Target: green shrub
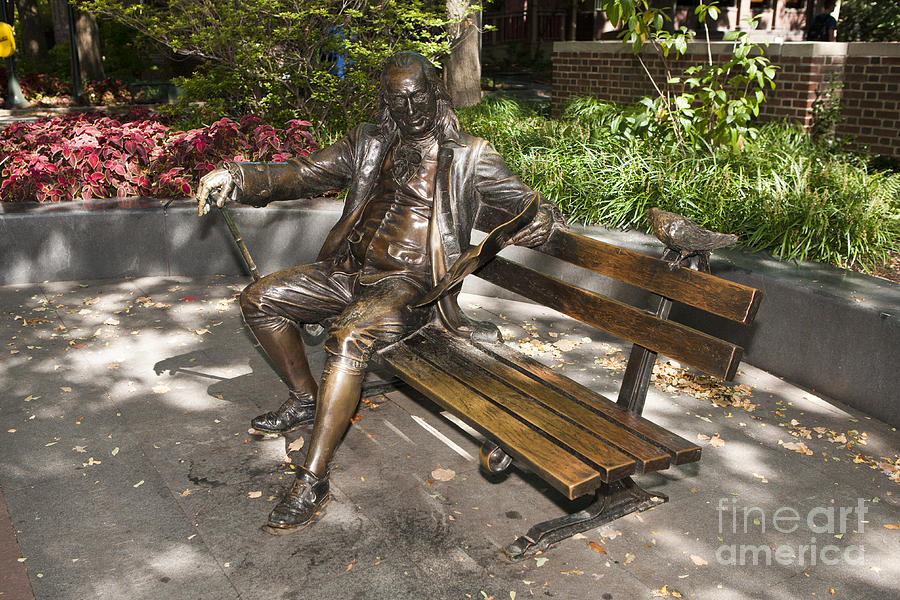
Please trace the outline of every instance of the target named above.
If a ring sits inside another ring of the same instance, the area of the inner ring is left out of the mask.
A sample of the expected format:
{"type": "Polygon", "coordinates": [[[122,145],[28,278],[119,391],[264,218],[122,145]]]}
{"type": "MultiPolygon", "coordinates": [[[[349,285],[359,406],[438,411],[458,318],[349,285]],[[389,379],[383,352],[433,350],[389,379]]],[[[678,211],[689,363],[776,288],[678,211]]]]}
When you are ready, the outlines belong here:
{"type": "Polygon", "coordinates": [[[448,52],[446,5],[418,0],[378,0],[374,2],[345,2],[341,0],[245,0],[239,4],[214,0],[171,0],[160,3],[136,3],[129,0],[85,0],[84,7],[130,26],[170,48],[177,55],[203,62],[200,70],[178,82],[185,91],[185,101],[169,113],[183,109],[185,120],[196,119],[198,111],[189,104],[193,101],[206,102],[203,110],[211,117],[241,115],[251,111],[275,120],[296,117],[343,130],[371,115],[375,102],[375,91],[383,60],[400,50],[413,50],[432,58],[448,52]]]}
{"type": "Polygon", "coordinates": [[[900,173],[866,169],[866,157],[836,151],[833,145],[817,143],[794,124],[770,123],[758,128],[740,152],[724,148],[687,152],[645,136],[625,137],[610,127],[629,110],[591,99],[574,99],[560,120],[550,120],[508,98],[490,98],[473,108],[458,111],[464,128],[489,140],[524,181],[558,204],[572,220],[612,227],[646,227],[645,210],[653,205],[683,214],[710,229],[739,235],[745,248],[770,251],[785,259],[807,259],[844,266],[854,261],[870,267],[883,261],[888,252],[900,246],[900,173]]]}

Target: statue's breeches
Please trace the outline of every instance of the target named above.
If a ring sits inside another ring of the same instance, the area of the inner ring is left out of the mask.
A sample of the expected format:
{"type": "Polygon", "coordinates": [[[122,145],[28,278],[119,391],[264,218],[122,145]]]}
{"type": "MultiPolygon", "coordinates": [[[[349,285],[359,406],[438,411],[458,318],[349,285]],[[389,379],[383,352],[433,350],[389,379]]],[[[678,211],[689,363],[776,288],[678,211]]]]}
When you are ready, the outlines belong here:
{"type": "Polygon", "coordinates": [[[359,285],[357,273],[343,273],[328,261],[294,267],[269,275],[248,286],[241,295],[241,307],[246,322],[256,332],[258,328],[276,331],[297,324],[330,322],[323,349],[332,355],[358,363],[363,368],[374,350],[396,341],[424,324],[429,316],[429,308],[410,309],[409,304],[422,293],[421,286],[401,277],[389,277],[370,285],[359,285]]]}

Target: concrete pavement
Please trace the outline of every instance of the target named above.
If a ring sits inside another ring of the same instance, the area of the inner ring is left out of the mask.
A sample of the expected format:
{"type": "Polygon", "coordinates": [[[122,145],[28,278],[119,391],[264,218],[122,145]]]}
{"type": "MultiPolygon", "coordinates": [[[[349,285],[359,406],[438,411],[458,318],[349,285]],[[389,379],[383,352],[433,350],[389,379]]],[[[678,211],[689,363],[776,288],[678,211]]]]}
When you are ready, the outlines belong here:
{"type": "MultiPolygon", "coordinates": [[[[717,386],[665,364],[650,392],[645,417],[705,446],[701,462],[637,479],[645,488],[669,495],[670,501],[655,510],[629,516],[518,563],[510,563],[499,550],[535,522],[562,514],[565,501],[538,479],[518,471],[501,480],[488,480],[477,468],[478,441],[422,398],[396,391],[363,404],[335,459],[332,501],[320,523],[289,537],[273,537],[260,530],[282,487],[291,480],[290,461],[301,462],[306,431],[288,439],[260,440],[247,434],[248,419],[281,403],[285,390],[243,326],[234,298],[246,277],[162,277],[0,286],[3,394],[0,398],[0,483],[20,555],[0,523],[0,592],[6,597],[39,599],[129,598],[290,599],[512,598],[545,597],[584,599],[675,597],[738,599],[831,597],[875,600],[899,594],[900,519],[898,475],[900,440],[895,428],[749,366],[743,366],[735,386],[717,386]],[[436,481],[431,472],[440,467],[456,473],[449,482],[436,481]]],[[[541,306],[467,295],[461,306],[500,325],[507,342],[613,398],[624,366],[621,346],[541,306]]],[[[321,369],[321,349],[312,349],[313,369],[321,369]]]]}

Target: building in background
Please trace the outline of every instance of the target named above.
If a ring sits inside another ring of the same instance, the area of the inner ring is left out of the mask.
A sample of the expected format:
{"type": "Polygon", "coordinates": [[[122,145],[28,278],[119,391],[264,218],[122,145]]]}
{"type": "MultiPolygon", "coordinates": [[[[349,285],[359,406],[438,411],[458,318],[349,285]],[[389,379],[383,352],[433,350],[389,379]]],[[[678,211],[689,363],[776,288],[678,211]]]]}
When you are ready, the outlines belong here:
{"type": "MultiPolygon", "coordinates": [[[[587,41],[616,38],[614,24],[610,24],[601,8],[601,0],[499,0],[484,8],[483,23],[492,27],[483,34],[482,43],[486,61],[497,64],[514,63],[526,65],[535,59],[548,59],[554,41],[587,41]]],[[[710,39],[721,39],[727,31],[747,28],[746,17],[759,16],[759,25],[752,35],[753,39],[766,39],[772,42],[802,41],[808,23],[822,11],[822,0],[719,0],[721,14],[717,22],[711,26],[710,39]]],[[[704,29],[697,21],[693,10],[699,0],[658,0],[654,4],[671,8],[670,14],[674,15],[671,25],[676,29],[684,26],[697,32],[698,37],[705,37],[704,29]]],[[[839,0],[833,14],[837,19],[840,9],[839,0]]]]}

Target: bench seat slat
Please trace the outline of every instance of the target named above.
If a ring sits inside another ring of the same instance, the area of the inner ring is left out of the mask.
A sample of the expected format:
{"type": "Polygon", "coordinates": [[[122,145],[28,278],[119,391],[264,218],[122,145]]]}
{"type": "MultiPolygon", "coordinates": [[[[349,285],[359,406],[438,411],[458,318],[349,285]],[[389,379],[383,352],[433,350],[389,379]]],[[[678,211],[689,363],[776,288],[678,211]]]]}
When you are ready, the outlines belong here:
{"type": "Polygon", "coordinates": [[[510,455],[530,466],[542,478],[570,499],[574,499],[597,489],[603,482],[601,474],[596,470],[501,409],[482,396],[475,394],[468,388],[436,366],[415,354],[403,340],[379,351],[378,357],[385,366],[394,371],[415,389],[455,415],[475,429],[509,450],[510,455]]]}
{"type": "MultiPolygon", "coordinates": [[[[763,294],[761,290],[718,278],[706,273],[685,268],[670,270],[668,264],[662,260],[571,232],[559,230],[554,232],[546,243],[537,250],[542,253],[647,290],[659,295],[690,305],[727,319],[747,325],[752,323],[758,310],[763,294]]],[[[489,209],[480,216],[479,228],[491,229],[490,223],[500,224],[509,217],[497,210],[489,209]]]]}
{"type": "Polygon", "coordinates": [[[677,360],[716,377],[727,380],[732,379],[739,364],[742,351],[740,347],[674,322],[657,318],[629,305],[576,287],[500,257],[496,257],[476,273],[478,277],[544,305],[555,309],[592,326],[606,330],[616,336],[677,360]]]}
{"type": "Polygon", "coordinates": [[[547,408],[537,416],[558,414],[586,429],[596,437],[592,443],[608,444],[638,461],[639,473],[645,473],[669,468],[675,453],[649,442],[613,421],[603,417],[601,413],[557,391],[545,382],[532,377],[520,367],[501,360],[485,352],[483,344],[476,345],[442,329],[430,327],[419,332],[431,342],[431,347],[451,349],[453,355],[471,364],[468,370],[461,368],[462,377],[490,397],[497,399],[491,392],[492,387],[505,385],[514,387],[529,398],[531,403],[538,402],[547,408]],[[472,378],[473,368],[479,369],[493,377],[486,384],[476,383],[472,378]]]}
{"type": "MultiPolygon", "coordinates": [[[[452,334],[432,337],[428,335],[430,328],[410,338],[407,344],[415,352],[430,362],[440,365],[464,385],[492,401],[520,420],[543,432],[557,444],[575,452],[600,472],[605,482],[621,479],[635,471],[635,460],[622,453],[601,437],[597,437],[591,432],[573,425],[567,420],[505,382],[496,378],[479,364],[478,355],[483,353],[474,347],[462,348],[451,342],[452,334]]],[[[664,468],[670,463],[667,455],[639,440],[635,440],[645,452],[665,463],[664,468]]],[[[610,425],[606,430],[612,437],[625,433],[610,425]]]]}
{"type": "Polygon", "coordinates": [[[565,395],[576,399],[641,437],[665,449],[674,456],[674,464],[678,465],[698,461],[701,455],[701,447],[636,414],[623,410],[619,406],[600,395],[551,369],[534,359],[518,352],[503,344],[478,344],[487,353],[506,363],[514,364],[520,369],[565,395]]]}

